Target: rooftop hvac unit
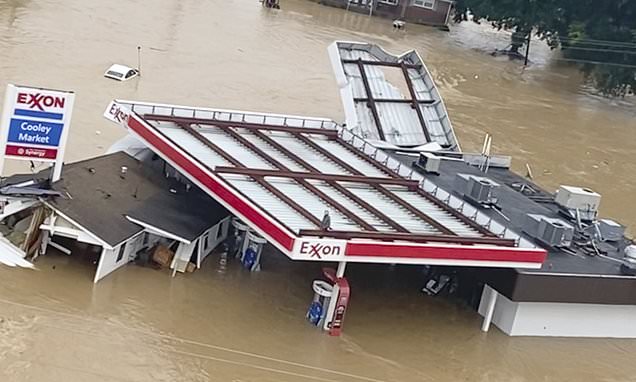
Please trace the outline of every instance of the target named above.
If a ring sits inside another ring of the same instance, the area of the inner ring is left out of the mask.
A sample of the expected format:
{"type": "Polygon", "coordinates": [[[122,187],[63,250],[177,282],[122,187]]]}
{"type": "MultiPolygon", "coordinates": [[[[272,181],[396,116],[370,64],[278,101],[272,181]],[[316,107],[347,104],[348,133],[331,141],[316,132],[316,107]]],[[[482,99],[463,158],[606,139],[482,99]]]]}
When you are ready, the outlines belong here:
{"type": "Polygon", "coordinates": [[[456,190],[464,196],[464,198],[481,204],[493,204],[497,202],[496,191],[499,187],[499,184],[485,177],[467,174],[457,174],[455,182],[456,190]]]}
{"type": "Polygon", "coordinates": [[[528,214],[526,224],[523,230],[525,233],[545,244],[551,247],[569,247],[572,241],[574,233],[574,229],[572,226],[560,219],[552,218],[543,215],[535,214],[528,214]]]}
{"type": "Polygon", "coordinates": [[[423,169],[427,173],[439,174],[439,170],[441,159],[433,154],[429,153],[422,152],[417,163],[419,167],[423,169]]]}
{"type": "Polygon", "coordinates": [[[608,219],[601,219],[599,222],[599,229],[602,240],[607,241],[619,241],[624,237],[625,227],[618,223],[612,220],[608,219]]]}
{"type": "Polygon", "coordinates": [[[567,211],[570,215],[575,216],[575,211],[578,210],[580,218],[584,220],[593,220],[596,218],[601,199],[601,195],[589,189],[585,188],[570,186],[565,186],[561,185],[557,191],[555,198],[556,203],[567,211]]]}

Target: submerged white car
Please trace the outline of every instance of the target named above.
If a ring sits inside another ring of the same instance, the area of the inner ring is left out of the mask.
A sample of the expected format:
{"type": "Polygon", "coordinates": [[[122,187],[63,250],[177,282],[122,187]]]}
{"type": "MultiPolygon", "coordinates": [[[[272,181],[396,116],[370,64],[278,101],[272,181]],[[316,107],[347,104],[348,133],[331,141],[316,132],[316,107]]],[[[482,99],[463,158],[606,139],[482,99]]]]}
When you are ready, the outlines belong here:
{"type": "Polygon", "coordinates": [[[114,64],[104,73],[104,77],[112,79],[119,81],[126,81],[139,75],[139,71],[137,69],[131,68],[127,66],[118,64],[114,64]]]}

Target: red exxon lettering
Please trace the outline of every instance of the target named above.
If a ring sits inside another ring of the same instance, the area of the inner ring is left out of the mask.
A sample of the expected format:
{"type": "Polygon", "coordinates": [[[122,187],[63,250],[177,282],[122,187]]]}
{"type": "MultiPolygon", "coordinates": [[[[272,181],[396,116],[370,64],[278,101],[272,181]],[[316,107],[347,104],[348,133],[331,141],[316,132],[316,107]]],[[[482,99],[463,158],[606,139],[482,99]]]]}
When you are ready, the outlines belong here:
{"type": "Polygon", "coordinates": [[[61,97],[48,95],[44,95],[39,93],[18,93],[17,98],[17,103],[28,105],[26,106],[32,109],[37,107],[40,111],[44,111],[44,107],[64,108],[65,102],[65,98],[61,97]]]}

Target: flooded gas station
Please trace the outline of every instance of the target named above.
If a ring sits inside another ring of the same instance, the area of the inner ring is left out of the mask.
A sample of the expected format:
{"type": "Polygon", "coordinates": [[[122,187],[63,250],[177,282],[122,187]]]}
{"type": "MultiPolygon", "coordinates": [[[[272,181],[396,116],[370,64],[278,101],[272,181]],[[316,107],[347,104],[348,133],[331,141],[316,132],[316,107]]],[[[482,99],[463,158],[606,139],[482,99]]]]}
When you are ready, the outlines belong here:
{"type": "MultiPolygon", "coordinates": [[[[102,118],[102,111],[115,98],[323,117],[343,122],[344,113],[326,50],[335,39],[371,41],[396,54],[417,48],[435,79],[464,150],[478,151],[485,132],[492,134],[497,151],[514,156],[513,167],[522,172],[528,162],[534,170],[536,181],[550,190],[562,183],[585,184],[603,195],[602,212],[633,228],[636,212],[628,199],[636,185],[625,173],[634,172],[634,109],[629,100],[611,102],[581,91],[578,73],[550,62],[550,51],[537,47],[534,65],[524,71],[514,63],[496,60],[482,51],[506,39],[489,30],[461,24],[448,33],[413,25],[397,33],[388,22],[300,0],[283,2],[281,11],[264,9],[256,3],[162,1],[149,10],[137,1],[114,7],[100,2],[10,1],[0,4],[0,45],[5,57],[0,63],[0,77],[7,83],[33,83],[53,88],[73,89],[77,96],[66,158],[69,163],[103,154],[126,130],[102,118]],[[142,46],[142,75],[123,84],[101,78],[101,74],[114,62],[136,63],[136,46],[142,46]],[[570,143],[560,138],[565,130],[572,135],[570,143]]],[[[424,295],[422,268],[406,265],[348,264],[346,272],[352,295],[343,334],[335,339],[306,323],[305,313],[314,293],[310,287],[325,265],[319,262],[296,262],[270,247],[263,249],[260,272],[246,272],[240,262],[211,256],[194,273],[173,278],[158,270],[130,265],[93,284],[94,263],[63,255],[40,257],[35,271],[0,268],[0,374],[7,381],[49,380],[282,381],[315,380],[367,381],[474,380],[626,380],[632,374],[626,364],[635,347],[632,340],[510,337],[495,329],[483,334],[479,329],[483,319],[466,303],[424,295]]],[[[5,171],[24,172],[29,163],[7,162],[5,171]]]]}

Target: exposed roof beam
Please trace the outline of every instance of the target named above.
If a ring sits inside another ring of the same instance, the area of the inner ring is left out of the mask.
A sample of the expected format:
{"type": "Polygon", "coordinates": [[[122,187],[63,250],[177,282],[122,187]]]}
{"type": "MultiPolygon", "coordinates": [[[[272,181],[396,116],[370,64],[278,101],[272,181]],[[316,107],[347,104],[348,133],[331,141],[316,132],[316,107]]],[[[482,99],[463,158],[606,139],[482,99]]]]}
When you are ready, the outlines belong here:
{"type": "Polygon", "coordinates": [[[415,242],[439,242],[452,244],[473,245],[479,244],[484,245],[492,245],[510,247],[514,247],[516,244],[515,240],[498,238],[484,237],[478,237],[474,238],[444,235],[428,235],[412,233],[376,232],[357,232],[353,231],[321,230],[300,230],[300,234],[306,236],[329,237],[346,240],[353,239],[393,240],[399,240],[415,242]]]}
{"type": "Polygon", "coordinates": [[[409,74],[405,63],[401,61],[400,66],[402,71],[410,94],[412,102],[412,107],[415,111],[417,115],[421,128],[426,138],[427,142],[431,142],[431,138],[422,112],[420,108],[420,105],[417,101],[417,95],[415,91],[414,86],[409,74]]]}
{"type": "MultiPolygon", "coordinates": [[[[434,196],[429,194],[420,188],[415,191],[429,201],[450,214],[470,227],[487,236],[494,237],[498,236],[486,228],[448,205],[434,196]]],[[[396,172],[378,161],[372,159],[363,154],[356,148],[341,138],[336,138],[336,141],[354,153],[360,158],[389,175],[396,178],[400,177],[396,172]]],[[[334,156],[335,160],[339,159],[334,156]]]]}
{"type": "Polygon", "coordinates": [[[292,199],[266,181],[265,181],[263,177],[255,176],[251,178],[253,178],[262,186],[278,198],[298,212],[313,224],[319,227],[321,226],[321,221],[316,217],[292,199]]]}
{"type": "MultiPolygon", "coordinates": [[[[317,227],[320,227],[321,221],[316,217],[293,200],[267,182],[260,176],[251,176],[255,181],[274,195],[299,213],[317,227]]],[[[235,166],[243,168],[246,167],[239,161],[230,155],[224,150],[201,135],[198,131],[187,124],[178,122],[177,125],[192,135],[197,140],[235,166]]]]}
{"type": "MultiPolygon", "coordinates": [[[[456,235],[453,231],[429,216],[380,185],[378,184],[372,185],[376,190],[404,208],[426,223],[433,227],[442,233],[448,235],[456,235]]],[[[301,134],[297,134],[296,137],[301,140],[309,146],[353,174],[360,176],[363,175],[360,171],[356,169],[341,159],[306,137],[301,134]]],[[[338,140],[344,142],[342,139],[338,138],[338,140]]],[[[393,175],[390,171],[386,173],[393,175]]],[[[415,189],[419,191],[419,187],[415,189]]]]}
{"type": "Polygon", "coordinates": [[[204,137],[197,131],[188,124],[183,122],[176,122],[178,126],[185,130],[201,143],[215,152],[227,161],[237,167],[245,167],[242,163],[232,156],[230,155],[224,150],[209,140],[204,137]]]}
{"type": "Polygon", "coordinates": [[[297,132],[322,135],[332,138],[336,138],[338,134],[337,130],[330,129],[299,127],[276,125],[249,123],[250,122],[230,121],[222,121],[213,119],[197,118],[183,117],[152,114],[145,114],[143,119],[150,120],[168,122],[172,122],[178,124],[183,124],[192,125],[190,124],[224,127],[238,127],[250,130],[261,130],[280,131],[292,133],[297,132]]]}
{"type": "MultiPolygon", "coordinates": [[[[395,185],[404,186],[412,190],[419,186],[418,182],[413,180],[392,178],[370,177],[355,175],[327,174],[313,171],[307,172],[298,172],[286,171],[236,167],[216,166],[213,170],[218,173],[250,175],[269,177],[275,177],[297,179],[313,179],[325,181],[347,182],[351,182],[370,185],[377,184],[395,185]]],[[[307,168],[304,164],[303,160],[300,164],[307,168]]],[[[283,152],[286,156],[288,152],[283,152]]]]}
{"type": "MultiPolygon", "coordinates": [[[[432,104],[436,102],[435,100],[423,100],[403,99],[394,99],[378,98],[374,98],[375,103],[404,103],[411,104],[414,102],[421,104],[432,104]]],[[[364,102],[368,103],[370,99],[366,98],[353,98],[354,102],[364,102]]]]}
{"type": "MultiPolygon", "coordinates": [[[[302,186],[329,204],[341,213],[364,229],[371,231],[376,231],[376,229],[370,224],[330,197],[315,186],[303,179],[297,179],[296,181],[302,186]]],[[[224,126],[222,129],[241,144],[245,146],[250,150],[273,165],[275,167],[283,171],[290,171],[287,167],[280,162],[263,151],[240,134],[233,130],[233,128],[229,126],[224,126]]]]}
{"type": "MultiPolygon", "coordinates": [[[[385,223],[400,232],[409,232],[407,229],[370,204],[365,201],[343,186],[336,182],[337,179],[330,180],[324,179],[331,186],[354,202],[373,214],[385,223]]],[[[257,136],[306,169],[314,176],[320,176],[322,175],[318,169],[295,154],[273,139],[262,132],[257,132],[257,136]]],[[[376,179],[380,181],[384,181],[392,178],[369,178],[361,176],[347,176],[337,175],[337,177],[347,181],[352,178],[361,179],[376,179]]],[[[413,187],[415,187],[415,188],[419,187],[419,183],[413,187]]]]}
{"type": "Polygon", "coordinates": [[[375,104],[374,98],[366,73],[362,60],[356,60],[357,65],[365,90],[367,101],[367,105],[371,112],[375,123],[378,134],[381,140],[386,140],[385,137],[378,111],[375,104]]]}
{"type": "MultiPolygon", "coordinates": [[[[393,67],[400,68],[402,63],[397,62],[375,61],[366,60],[350,59],[345,59],[341,61],[345,64],[356,64],[361,63],[362,65],[377,66],[393,67]]],[[[407,68],[419,69],[422,66],[418,64],[405,64],[407,68]]]]}

